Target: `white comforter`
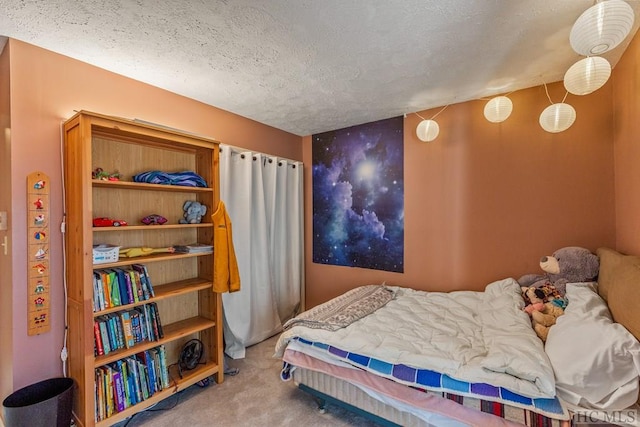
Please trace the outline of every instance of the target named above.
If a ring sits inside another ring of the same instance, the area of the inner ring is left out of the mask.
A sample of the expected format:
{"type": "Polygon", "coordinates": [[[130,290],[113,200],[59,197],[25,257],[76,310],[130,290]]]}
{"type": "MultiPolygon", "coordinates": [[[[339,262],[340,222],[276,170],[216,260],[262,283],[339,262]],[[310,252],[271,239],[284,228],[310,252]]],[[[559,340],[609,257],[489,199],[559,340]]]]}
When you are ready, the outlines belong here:
{"type": "Polygon", "coordinates": [[[429,369],[446,374],[453,378],[469,382],[480,382],[502,387],[529,397],[555,397],[555,388],[553,371],[542,344],[532,329],[528,315],[522,311],[523,303],[520,286],[514,279],[506,279],[489,284],[484,292],[460,291],[447,293],[418,291],[406,288],[390,287],[396,291],[396,298],[373,313],[338,331],[329,331],[296,326],[283,333],[276,344],[276,355],[281,356],[288,341],[297,336],[313,341],[332,345],[347,351],[376,358],[394,364],[403,364],[420,369],[429,369]]]}

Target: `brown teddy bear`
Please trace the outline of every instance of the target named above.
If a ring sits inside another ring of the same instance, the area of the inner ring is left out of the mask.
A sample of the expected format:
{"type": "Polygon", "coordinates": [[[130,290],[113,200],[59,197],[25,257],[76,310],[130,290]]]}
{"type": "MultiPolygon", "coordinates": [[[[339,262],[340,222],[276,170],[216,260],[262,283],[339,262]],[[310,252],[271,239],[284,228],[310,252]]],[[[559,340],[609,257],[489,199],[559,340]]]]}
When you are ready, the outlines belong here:
{"type": "Polygon", "coordinates": [[[556,319],[564,313],[564,299],[558,298],[552,293],[548,294],[546,290],[550,290],[555,291],[554,287],[546,284],[545,287],[537,288],[533,286],[522,288],[526,305],[523,310],[531,316],[533,329],[541,340],[545,343],[550,327],[556,323],[556,319]]]}

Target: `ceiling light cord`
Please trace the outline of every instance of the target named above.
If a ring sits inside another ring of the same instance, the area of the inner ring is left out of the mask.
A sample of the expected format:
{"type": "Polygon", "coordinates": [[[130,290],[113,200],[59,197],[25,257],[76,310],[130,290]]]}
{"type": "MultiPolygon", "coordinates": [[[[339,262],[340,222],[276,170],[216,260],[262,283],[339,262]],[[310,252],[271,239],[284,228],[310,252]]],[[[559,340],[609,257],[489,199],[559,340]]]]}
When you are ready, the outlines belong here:
{"type": "MultiPolygon", "coordinates": [[[[449,106],[449,104],[447,104],[440,110],[435,114],[432,116],[430,120],[433,120],[449,106]]],[[[417,115],[417,116],[423,120],[428,120],[426,119],[416,112],[413,113],[417,115]]]]}

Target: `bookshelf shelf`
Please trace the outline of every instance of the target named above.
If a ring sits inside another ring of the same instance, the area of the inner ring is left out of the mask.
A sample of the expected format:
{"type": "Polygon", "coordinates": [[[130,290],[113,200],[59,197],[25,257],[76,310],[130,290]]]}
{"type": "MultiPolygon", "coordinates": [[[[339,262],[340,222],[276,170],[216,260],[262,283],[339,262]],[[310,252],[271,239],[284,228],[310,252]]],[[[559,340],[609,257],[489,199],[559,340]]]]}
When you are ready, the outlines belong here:
{"type": "Polygon", "coordinates": [[[101,269],[125,266],[136,264],[145,264],[164,261],[182,259],[186,258],[210,256],[212,253],[160,253],[151,255],[129,258],[120,258],[118,261],[109,263],[93,264],[93,269],[101,269]]]}
{"type": "Polygon", "coordinates": [[[218,167],[218,141],[161,126],[84,111],[80,111],[64,123],[64,168],[66,217],[67,225],[65,233],[68,331],[68,372],[75,382],[73,413],[75,425],[82,427],[110,426],[210,376],[218,383],[224,381],[222,330],[222,297],[212,291],[213,253],[159,253],[93,265],[92,251],[93,245],[104,244],[122,247],[164,248],[194,244],[212,245],[214,229],[209,215],[219,200],[218,167]],[[194,171],[208,184],[206,188],[133,182],[133,176],[150,170],[169,171],[194,171]],[[204,353],[203,363],[179,376],[176,367],[183,344],[196,337],[203,343],[204,353]],[[209,208],[201,224],[178,224],[185,200],[196,200],[209,208]],[[117,227],[93,227],[92,219],[96,217],[122,218],[132,225],[117,227]],[[120,181],[93,180],[90,175],[97,168],[120,173],[120,181]],[[134,284],[144,287],[135,274],[150,278],[154,293],[131,293],[134,284]],[[170,221],[162,225],[142,225],[137,221],[150,214],[160,214],[170,221]],[[101,283],[108,272],[122,275],[124,269],[129,272],[125,289],[111,279],[101,283]],[[127,316],[133,316],[130,326],[142,328],[129,331],[127,316]],[[101,347],[104,339],[112,341],[109,349],[101,347]],[[106,294],[111,303],[99,302],[106,294]],[[141,389],[146,387],[148,391],[140,396],[141,389]],[[130,395],[132,388],[139,394],[130,395]]]}
{"type": "Polygon", "coordinates": [[[196,187],[173,185],[168,185],[145,183],[129,181],[114,181],[92,180],[92,185],[95,187],[99,187],[117,189],[141,190],[150,191],[178,192],[187,193],[212,193],[215,189],[207,187],[196,187]]]}
{"type": "Polygon", "coordinates": [[[162,225],[130,225],[119,227],[93,227],[92,232],[121,232],[134,231],[147,230],[152,231],[174,229],[204,228],[209,228],[214,227],[212,223],[184,224],[168,224],[166,223],[162,225]]]}

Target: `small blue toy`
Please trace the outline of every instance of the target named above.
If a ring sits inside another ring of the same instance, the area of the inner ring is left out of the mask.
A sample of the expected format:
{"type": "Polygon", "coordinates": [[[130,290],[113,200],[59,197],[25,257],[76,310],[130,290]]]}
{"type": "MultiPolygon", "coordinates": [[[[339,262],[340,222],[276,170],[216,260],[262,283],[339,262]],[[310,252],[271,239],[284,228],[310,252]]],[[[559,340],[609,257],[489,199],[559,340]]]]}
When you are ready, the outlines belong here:
{"type": "Polygon", "coordinates": [[[184,212],[183,216],[184,218],[180,219],[178,223],[185,224],[194,224],[201,223],[202,218],[205,214],[207,210],[207,207],[196,201],[188,200],[184,202],[183,207],[184,212]]]}

